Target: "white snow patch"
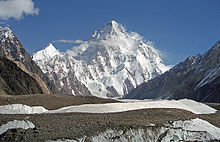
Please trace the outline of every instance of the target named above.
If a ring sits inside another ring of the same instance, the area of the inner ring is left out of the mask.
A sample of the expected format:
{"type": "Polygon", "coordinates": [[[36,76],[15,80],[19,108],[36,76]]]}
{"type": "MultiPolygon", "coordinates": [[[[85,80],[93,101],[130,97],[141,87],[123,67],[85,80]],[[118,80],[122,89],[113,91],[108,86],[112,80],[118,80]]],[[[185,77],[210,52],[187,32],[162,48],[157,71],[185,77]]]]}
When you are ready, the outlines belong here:
{"type": "Polygon", "coordinates": [[[176,128],[181,128],[185,130],[192,131],[205,131],[211,135],[216,139],[220,139],[220,128],[217,127],[204,120],[197,118],[195,119],[194,119],[186,121],[176,121],[173,123],[173,127],[176,128]]]}
{"type": "Polygon", "coordinates": [[[203,86],[206,84],[210,83],[211,82],[217,77],[220,75],[220,65],[217,66],[213,69],[209,71],[205,77],[198,83],[195,89],[203,86]]]}
{"type": "Polygon", "coordinates": [[[81,138],[74,140],[68,139],[64,139],[50,140],[46,140],[46,142],[85,142],[85,138],[81,138]]]}
{"type": "Polygon", "coordinates": [[[54,110],[46,110],[45,108],[41,107],[32,107],[20,104],[16,104],[10,105],[0,106],[0,114],[25,114],[44,113],[69,113],[74,112],[95,113],[107,113],[122,112],[126,111],[142,109],[157,108],[173,108],[185,110],[189,111],[196,114],[207,114],[214,113],[218,110],[216,110],[204,104],[191,100],[185,99],[181,99],[183,100],[168,100],[148,101],[137,101],[120,103],[116,103],[96,104],[86,104],[75,106],[69,106],[54,110]]]}
{"type": "Polygon", "coordinates": [[[75,95],[75,93],[73,89],[72,90],[72,95],[75,95]]]}
{"type": "Polygon", "coordinates": [[[65,85],[64,84],[61,80],[60,83],[61,87],[65,85]]]}
{"type": "Polygon", "coordinates": [[[10,121],[5,124],[2,124],[0,127],[0,135],[7,131],[7,130],[12,129],[17,129],[19,128],[27,130],[27,129],[31,128],[35,128],[35,126],[32,122],[25,120],[12,120],[14,121],[10,121]]]}
{"type": "Polygon", "coordinates": [[[12,105],[8,105],[0,106],[0,114],[30,114],[43,113],[47,111],[48,111],[48,110],[41,106],[37,106],[33,107],[21,104],[10,104],[12,105]]]}
{"type": "Polygon", "coordinates": [[[184,99],[176,101],[177,100],[161,100],[157,101],[137,102],[117,103],[96,104],[86,104],[77,106],[73,106],[65,107],[60,109],[48,111],[47,113],[64,113],[77,112],[96,113],[107,113],[122,112],[132,110],[144,109],[153,108],[173,108],[186,110],[196,114],[205,114],[214,113],[218,110],[216,110],[204,104],[196,102],[196,101],[185,99],[184,99]]]}

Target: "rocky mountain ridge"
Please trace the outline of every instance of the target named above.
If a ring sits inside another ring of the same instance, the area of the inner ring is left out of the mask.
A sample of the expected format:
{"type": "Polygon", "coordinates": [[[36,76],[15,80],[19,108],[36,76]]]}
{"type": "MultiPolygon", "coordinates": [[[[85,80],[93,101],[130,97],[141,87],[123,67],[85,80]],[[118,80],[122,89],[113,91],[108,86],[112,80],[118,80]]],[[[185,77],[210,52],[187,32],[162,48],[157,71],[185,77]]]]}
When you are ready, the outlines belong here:
{"type": "Polygon", "coordinates": [[[12,61],[6,58],[1,58],[0,56],[0,95],[14,95],[33,94],[42,94],[43,92],[42,88],[41,87],[37,81],[32,77],[21,69],[12,61]]]}
{"type": "MultiPolygon", "coordinates": [[[[24,72],[30,76],[31,79],[32,77],[35,81],[36,82],[32,84],[37,84],[40,86],[41,90],[42,91],[38,91],[35,93],[39,93],[39,92],[47,94],[54,93],[56,92],[56,89],[54,85],[40,69],[35,63],[32,59],[30,55],[27,53],[25,49],[16,36],[9,27],[0,27],[0,57],[3,58],[10,60],[16,64],[19,69],[15,70],[14,71],[15,74],[20,74],[15,71],[21,71],[24,72]]],[[[4,65],[11,65],[10,67],[14,66],[13,63],[8,64],[9,62],[1,64],[4,65]]],[[[23,93],[25,94],[29,91],[23,92],[21,91],[20,93],[22,94],[23,93]]],[[[8,77],[12,77],[13,75],[8,74],[8,77]]],[[[5,59],[1,61],[6,61],[5,59]]],[[[4,66],[6,67],[4,68],[10,68],[8,67],[4,66]]],[[[38,87],[37,91],[39,89],[38,87]]],[[[34,91],[31,92],[34,93],[34,91]]],[[[32,89],[35,90],[37,89],[32,89]]]]}
{"type": "Polygon", "coordinates": [[[146,83],[142,84],[125,96],[125,98],[138,99],[177,99],[186,98],[193,99],[197,101],[208,102],[220,102],[220,41],[217,41],[215,45],[203,55],[192,56],[188,57],[185,61],[178,64],[171,69],[160,76],[153,79],[146,83]]]}

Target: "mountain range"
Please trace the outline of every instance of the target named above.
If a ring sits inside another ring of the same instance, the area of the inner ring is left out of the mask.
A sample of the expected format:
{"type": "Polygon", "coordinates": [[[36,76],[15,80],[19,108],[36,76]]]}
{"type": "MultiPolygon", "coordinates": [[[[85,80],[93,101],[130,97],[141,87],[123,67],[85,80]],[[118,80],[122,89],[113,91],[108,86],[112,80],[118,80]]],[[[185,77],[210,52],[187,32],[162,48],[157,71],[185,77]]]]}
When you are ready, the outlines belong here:
{"type": "Polygon", "coordinates": [[[215,45],[212,48],[202,55],[199,54],[195,56],[191,56],[187,58],[184,62],[182,62],[175,66],[171,69],[163,74],[147,82],[142,84],[125,96],[125,98],[134,99],[178,99],[187,98],[203,102],[220,102],[220,41],[217,41],[215,45]]]}
{"type": "Polygon", "coordinates": [[[43,141],[95,141],[179,141],[220,141],[220,104],[220,40],[212,48],[202,55],[190,56],[184,61],[178,64],[170,69],[169,66],[164,65],[160,57],[160,52],[155,48],[151,41],[146,41],[137,33],[128,31],[120,24],[115,21],[110,21],[98,30],[93,33],[88,40],[80,42],[80,44],[64,52],[59,51],[54,45],[50,43],[44,49],[37,52],[30,56],[12,31],[9,27],[0,27],[0,137],[0,141],[32,141],[36,142],[43,141]],[[115,97],[113,99],[100,97],[115,97]],[[141,100],[143,99],[154,99],[152,100],[141,100]]]}
{"type": "Polygon", "coordinates": [[[0,27],[0,93],[4,95],[37,94],[67,94],[87,96],[112,97],[122,97],[128,99],[178,99],[187,98],[204,102],[220,102],[220,40],[212,48],[202,55],[190,56],[184,61],[171,68],[163,64],[159,55],[159,51],[155,49],[151,41],[146,41],[137,33],[128,31],[120,24],[115,21],[110,21],[92,34],[88,40],[82,42],[77,46],[64,52],[60,52],[51,43],[45,48],[37,52],[30,56],[10,28],[6,27],[0,27]]]}
{"type": "Polygon", "coordinates": [[[51,44],[50,44],[44,49],[33,54],[33,59],[36,63],[49,78],[53,80],[60,92],[75,95],[93,95],[103,97],[121,97],[128,93],[142,83],[147,81],[163,73],[169,69],[169,67],[165,66],[159,56],[159,52],[154,47],[150,41],[144,41],[140,35],[134,32],[129,32],[121,25],[115,21],[110,21],[101,28],[93,33],[87,41],[85,41],[78,46],[68,50],[63,53],[59,51],[51,44]]]}

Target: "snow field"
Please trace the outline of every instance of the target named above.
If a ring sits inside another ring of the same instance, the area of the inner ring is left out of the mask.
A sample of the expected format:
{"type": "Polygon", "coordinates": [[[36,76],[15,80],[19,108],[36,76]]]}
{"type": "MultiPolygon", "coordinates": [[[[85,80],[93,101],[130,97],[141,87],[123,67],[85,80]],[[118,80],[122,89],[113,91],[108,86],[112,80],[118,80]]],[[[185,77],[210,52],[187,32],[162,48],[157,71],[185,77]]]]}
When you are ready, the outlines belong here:
{"type": "Polygon", "coordinates": [[[143,109],[156,108],[173,108],[185,110],[189,111],[196,114],[206,114],[215,113],[217,110],[206,105],[195,101],[186,99],[181,99],[183,100],[171,100],[145,101],[138,101],[128,102],[116,103],[96,104],[85,104],[81,105],[64,107],[59,109],[53,110],[48,110],[41,106],[39,106],[31,107],[26,105],[20,104],[14,104],[10,105],[0,106],[0,114],[32,114],[39,113],[37,114],[44,113],[69,113],[73,112],[94,113],[109,113],[122,112],[126,111],[143,109]]]}

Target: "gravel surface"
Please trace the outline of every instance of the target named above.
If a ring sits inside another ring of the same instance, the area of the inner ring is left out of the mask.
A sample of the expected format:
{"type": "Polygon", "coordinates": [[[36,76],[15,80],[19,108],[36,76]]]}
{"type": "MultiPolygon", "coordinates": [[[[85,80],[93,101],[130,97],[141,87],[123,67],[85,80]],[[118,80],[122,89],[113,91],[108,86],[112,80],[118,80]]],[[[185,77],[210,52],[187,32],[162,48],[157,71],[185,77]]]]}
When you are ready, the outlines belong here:
{"type": "MultiPolygon", "coordinates": [[[[60,139],[64,138],[68,139],[72,139],[81,137],[85,135],[89,136],[91,135],[95,135],[108,129],[119,129],[147,127],[151,124],[154,124],[159,127],[168,122],[172,121],[183,120],[187,120],[196,118],[200,118],[208,121],[215,126],[220,127],[220,111],[218,111],[214,114],[198,115],[192,113],[184,110],[174,109],[150,109],[136,110],[124,112],[116,113],[95,114],[87,113],[75,113],[53,114],[48,114],[16,115],[6,115],[0,114],[0,125],[7,123],[8,121],[17,120],[28,120],[34,124],[37,128],[25,130],[19,129],[10,130],[0,136],[0,141],[22,141],[39,142],[51,139],[60,139]]],[[[32,96],[0,97],[0,104],[21,103],[28,105],[42,105],[48,109],[54,109],[70,105],[77,105],[87,103],[103,103],[118,102],[110,99],[102,99],[94,97],[75,97],[67,95],[66,96],[52,95],[35,95],[32,96]]],[[[213,107],[218,108],[219,104],[207,104],[213,107]]]]}
{"type": "Polygon", "coordinates": [[[59,95],[51,95],[39,94],[35,94],[33,95],[28,95],[10,96],[0,96],[0,105],[15,104],[24,104],[30,106],[42,106],[50,110],[57,109],[62,107],[75,105],[88,104],[94,104],[107,103],[111,103],[120,102],[112,99],[108,99],[100,98],[93,96],[82,96],[64,95],[65,94],[59,95]]]}
{"type": "MultiPolygon", "coordinates": [[[[146,109],[142,110],[138,110],[118,113],[99,114],[79,113],[54,114],[25,115],[0,115],[0,124],[6,123],[12,120],[21,120],[26,119],[33,123],[36,127],[36,129],[29,129],[21,134],[26,141],[44,141],[50,139],[59,139],[66,138],[73,139],[77,137],[81,137],[84,135],[94,135],[111,128],[116,129],[135,128],[146,127],[152,123],[157,125],[155,126],[161,126],[165,123],[171,121],[182,120],[186,120],[196,118],[200,118],[208,121],[218,127],[220,127],[220,111],[214,114],[204,115],[197,115],[187,111],[175,109],[146,109]]],[[[10,131],[7,135],[6,133],[4,137],[8,137],[14,133],[10,131]]]]}
{"type": "Polygon", "coordinates": [[[217,110],[220,110],[220,103],[206,103],[204,104],[208,105],[213,108],[217,110]]]}

